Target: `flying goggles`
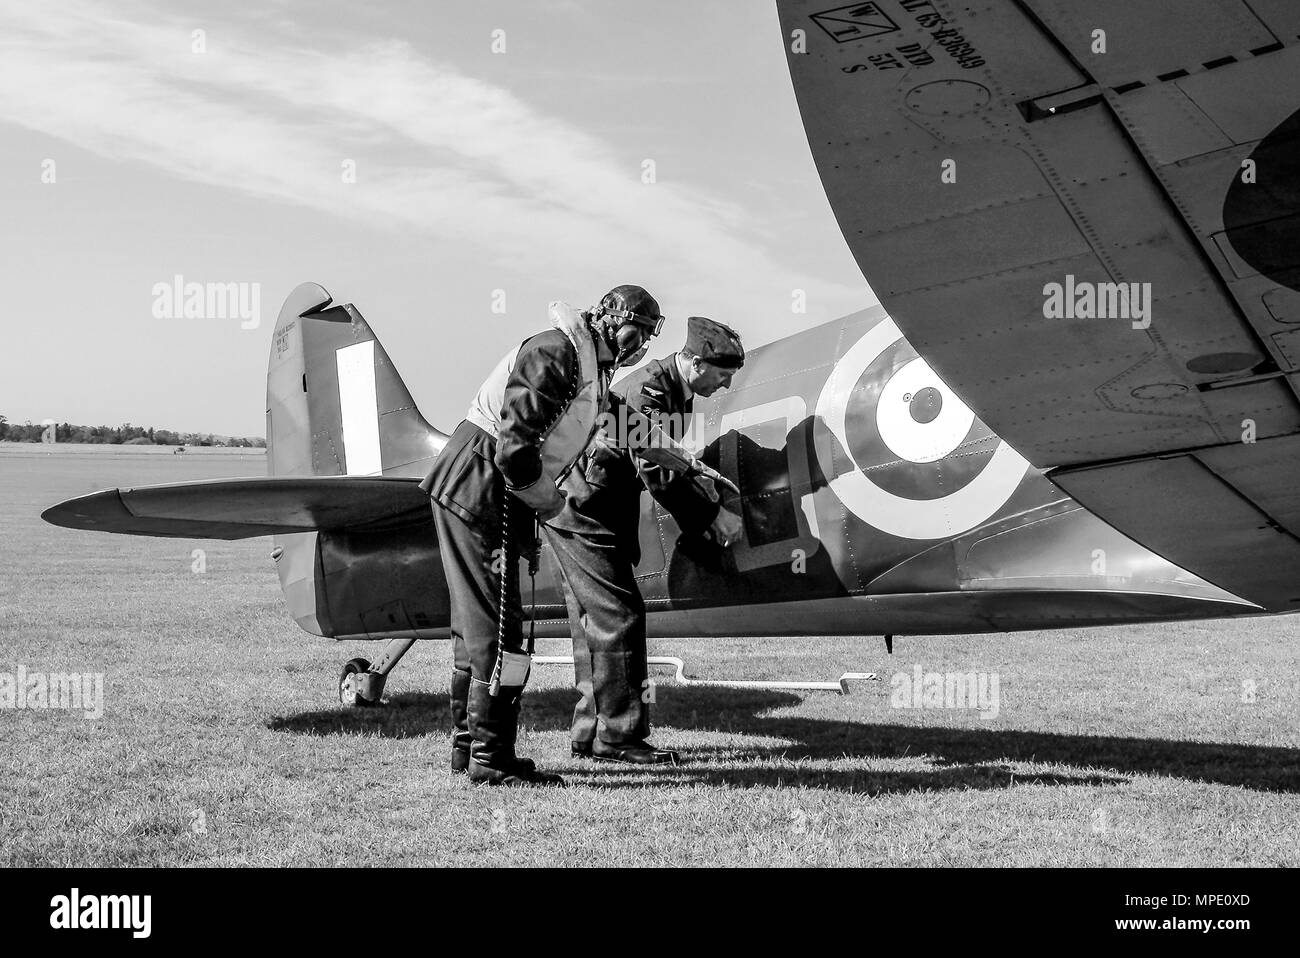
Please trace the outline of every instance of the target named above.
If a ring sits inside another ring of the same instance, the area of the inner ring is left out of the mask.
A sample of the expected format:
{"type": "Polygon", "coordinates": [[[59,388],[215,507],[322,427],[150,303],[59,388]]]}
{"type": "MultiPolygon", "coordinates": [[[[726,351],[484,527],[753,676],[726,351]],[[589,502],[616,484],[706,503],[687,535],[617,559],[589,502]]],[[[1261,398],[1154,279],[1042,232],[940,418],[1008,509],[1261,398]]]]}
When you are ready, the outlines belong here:
{"type": "Polygon", "coordinates": [[[636,313],[625,309],[617,309],[606,307],[598,307],[601,314],[607,315],[621,320],[620,325],[627,323],[632,323],[647,329],[651,336],[659,335],[666,320],[662,315],[653,317],[648,315],[636,313]]]}

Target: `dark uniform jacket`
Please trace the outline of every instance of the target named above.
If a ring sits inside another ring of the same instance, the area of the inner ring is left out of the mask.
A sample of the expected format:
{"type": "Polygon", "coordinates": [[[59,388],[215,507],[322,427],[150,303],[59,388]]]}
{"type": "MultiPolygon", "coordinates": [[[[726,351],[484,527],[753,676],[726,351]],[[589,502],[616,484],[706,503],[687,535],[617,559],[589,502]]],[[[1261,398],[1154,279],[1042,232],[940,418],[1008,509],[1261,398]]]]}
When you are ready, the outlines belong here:
{"type": "MultiPolygon", "coordinates": [[[[619,444],[619,437],[600,433],[563,486],[569,501],[563,513],[550,524],[560,529],[586,535],[613,535],[626,547],[634,565],[639,559],[640,493],[643,485],[677,522],[686,537],[699,537],[714,522],[720,506],[692,479],[640,459],[619,444]]],[[[673,439],[682,441],[694,405],[679,374],[674,355],[650,363],[611,386],[608,421],[626,421],[619,414],[620,403],[665,425],[673,439]]]]}
{"type": "MultiPolygon", "coordinates": [[[[420,486],[437,503],[471,524],[497,526],[504,480],[512,488],[526,488],[538,480],[542,472],[540,447],[549,427],[554,424],[574,397],[580,374],[578,352],[563,331],[551,328],[530,338],[520,348],[506,386],[498,439],[466,419],[459,425],[420,486]]],[[[526,513],[531,521],[532,512],[521,500],[511,499],[512,516],[526,513]]]]}

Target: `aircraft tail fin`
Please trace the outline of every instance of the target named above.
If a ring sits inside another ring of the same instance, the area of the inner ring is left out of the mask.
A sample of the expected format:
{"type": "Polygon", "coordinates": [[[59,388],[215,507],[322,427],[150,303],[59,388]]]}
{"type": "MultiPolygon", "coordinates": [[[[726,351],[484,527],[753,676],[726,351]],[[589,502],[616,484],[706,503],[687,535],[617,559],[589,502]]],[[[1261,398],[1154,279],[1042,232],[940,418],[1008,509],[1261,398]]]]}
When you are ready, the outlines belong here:
{"type": "Polygon", "coordinates": [[[332,297],[322,286],[304,282],[289,295],[280,311],[271,343],[267,382],[267,455],[269,476],[356,476],[423,477],[448,438],[423,418],[392,362],[361,314],[350,304],[331,305],[332,297]]]}

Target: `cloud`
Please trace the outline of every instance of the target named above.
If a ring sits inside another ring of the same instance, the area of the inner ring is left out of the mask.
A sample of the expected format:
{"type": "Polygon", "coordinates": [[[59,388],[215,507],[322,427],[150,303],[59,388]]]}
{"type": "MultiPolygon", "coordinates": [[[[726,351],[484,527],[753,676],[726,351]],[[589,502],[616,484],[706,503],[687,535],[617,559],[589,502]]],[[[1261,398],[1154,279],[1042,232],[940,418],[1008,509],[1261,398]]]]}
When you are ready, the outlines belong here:
{"type": "Polygon", "coordinates": [[[191,25],[142,7],[132,20],[76,0],[55,5],[0,1],[8,25],[0,40],[0,119],[62,139],[106,157],[147,165],[172,175],[316,209],[388,230],[415,231],[475,247],[538,278],[571,274],[575,268],[632,278],[650,261],[684,294],[715,293],[719,285],[745,290],[749,308],[787,309],[793,287],[857,305],[865,291],[821,282],[783,266],[765,246],[753,213],[681,182],[642,183],[639,170],[594,134],[543,114],[510,91],[427,59],[402,41],[341,42],[333,49],[310,48],[270,36],[267,26],[209,28],[206,53],[191,52],[191,25]],[[356,161],[357,183],[342,182],[344,160],[356,161]]]}

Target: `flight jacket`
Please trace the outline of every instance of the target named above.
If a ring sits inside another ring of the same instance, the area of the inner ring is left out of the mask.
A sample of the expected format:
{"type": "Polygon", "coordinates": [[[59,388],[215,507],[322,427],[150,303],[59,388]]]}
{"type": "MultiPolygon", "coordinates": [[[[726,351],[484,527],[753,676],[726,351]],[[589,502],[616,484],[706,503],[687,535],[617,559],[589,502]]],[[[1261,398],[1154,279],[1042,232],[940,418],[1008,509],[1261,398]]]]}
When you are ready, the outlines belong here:
{"type": "Polygon", "coordinates": [[[553,327],[526,340],[499,361],[474,398],[467,415],[421,485],[437,503],[469,522],[485,521],[495,509],[492,487],[493,469],[503,479],[507,490],[537,513],[552,511],[564,502],[556,486],[588,446],[607,398],[609,371],[598,363],[594,334],[582,313],[565,303],[551,303],[550,314],[553,327]]]}

